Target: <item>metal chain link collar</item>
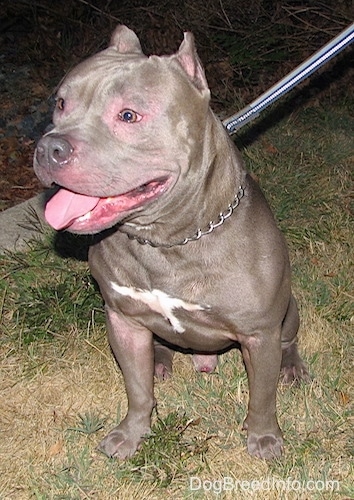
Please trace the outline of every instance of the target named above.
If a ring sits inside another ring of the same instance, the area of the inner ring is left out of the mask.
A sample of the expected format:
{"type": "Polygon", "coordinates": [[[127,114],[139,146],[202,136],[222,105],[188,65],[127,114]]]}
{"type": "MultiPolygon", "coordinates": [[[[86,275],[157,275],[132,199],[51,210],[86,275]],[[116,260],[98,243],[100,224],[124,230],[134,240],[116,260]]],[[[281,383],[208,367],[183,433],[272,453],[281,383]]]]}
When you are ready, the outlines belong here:
{"type": "Polygon", "coordinates": [[[189,242],[198,240],[202,237],[211,233],[218,227],[222,225],[233,213],[239,204],[244,195],[244,188],[240,186],[237,193],[234,198],[231,204],[229,204],[227,210],[224,212],[220,212],[217,222],[210,221],[207,229],[203,231],[200,227],[199,227],[193,236],[187,237],[180,241],[171,244],[165,243],[157,243],[147,239],[134,235],[128,233],[124,233],[132,240],[135,240],[139,243],[143,245],[148,245],[154,248],[171,248],[177,246],[181,246],[185,245],[189,242]]]}

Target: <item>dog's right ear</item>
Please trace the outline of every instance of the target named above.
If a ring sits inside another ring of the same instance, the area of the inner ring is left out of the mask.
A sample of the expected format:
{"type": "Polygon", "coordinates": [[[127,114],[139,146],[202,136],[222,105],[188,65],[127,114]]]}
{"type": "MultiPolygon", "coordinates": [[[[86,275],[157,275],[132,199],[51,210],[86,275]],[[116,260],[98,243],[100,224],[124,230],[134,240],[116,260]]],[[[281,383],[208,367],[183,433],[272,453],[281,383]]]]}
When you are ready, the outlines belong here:
{"type": "Polygon", "coordinates": [[[126,54],[133,53],[138,54],[142,54],[140,42],[137,36],[134,32],[124,25],[118,25],[114,31],[111,38],[109,46],[115,48],[119,53],[126,54]]]}
{"type": "Polygon", "coordinates": [[[178,51],[175,56],[180,64],[195,86],[197,88],[202,92],[209,92],[209,90],[203,67],[197,53],[194,41],[194,36],[189,32],[184,32],[184,39],[181,44],[178,51]]]}

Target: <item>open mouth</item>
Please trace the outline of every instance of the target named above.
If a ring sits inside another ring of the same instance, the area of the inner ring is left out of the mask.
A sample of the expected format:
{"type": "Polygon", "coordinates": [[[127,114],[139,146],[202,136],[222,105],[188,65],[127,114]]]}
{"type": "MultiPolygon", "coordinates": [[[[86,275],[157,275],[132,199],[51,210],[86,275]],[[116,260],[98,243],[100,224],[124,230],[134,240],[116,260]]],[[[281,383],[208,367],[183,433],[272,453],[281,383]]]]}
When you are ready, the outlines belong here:
{"type": "Polygon", "coordinates": [[[47,221],[54,229],[59,230],[66,229],[76,232],[96,232],[112,226],[117,222],[122,219],[127,212],[140,207],[162,195],[168,188],[170,183],[168,177],[163,177],[148,182],[141,185],[134,189],[120,195],[104,198],[84,195],[62,188],[48,201],[45,210],[45,217],[47,221]]]}

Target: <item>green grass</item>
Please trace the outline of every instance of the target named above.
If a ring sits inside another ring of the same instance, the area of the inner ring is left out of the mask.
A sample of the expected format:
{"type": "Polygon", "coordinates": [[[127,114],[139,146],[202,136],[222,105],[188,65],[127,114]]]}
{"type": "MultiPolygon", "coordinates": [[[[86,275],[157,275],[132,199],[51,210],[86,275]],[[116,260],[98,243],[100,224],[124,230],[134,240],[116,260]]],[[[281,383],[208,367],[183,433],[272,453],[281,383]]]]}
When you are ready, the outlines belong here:
{"type": "MultiPolygon", "coordinates": [[[[1,269],[5,270],[5,276],[0,285],[0,291],[7,299],[4,304],[3,321],[10,315],[20,331],[22,342],[27,344],[42,338],[49,340],[65,331],[70,325],[80,329],[85,329],[92,321],[104,323],[104,318],[102,301],[87,267],[64,258],[60,258],[54,254],[53,245],[49,238],[48,244],[33,242],[26,254],[9,254],[0,257],[0,263],[1,269]]],[[[1,321],[0,325],[6,333],[6,322],[1,321]]]]}

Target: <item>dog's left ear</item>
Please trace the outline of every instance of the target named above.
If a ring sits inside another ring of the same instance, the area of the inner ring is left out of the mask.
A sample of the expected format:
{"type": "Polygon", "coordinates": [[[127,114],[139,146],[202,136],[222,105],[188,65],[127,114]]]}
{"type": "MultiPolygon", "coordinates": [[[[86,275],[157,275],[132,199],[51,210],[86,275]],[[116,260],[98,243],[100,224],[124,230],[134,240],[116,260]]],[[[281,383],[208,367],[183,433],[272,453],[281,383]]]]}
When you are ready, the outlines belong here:
{"type": "Polygon", "coordinates": [[[124,25],[118,25],[112,34],[109,46],[111,47],[115,47],[118,52],[122,54],[130,54],[128,53],[142,54],[141,46],[139,40],[137,36],[134,32],[124,25]]]}
{"type": "Polygon", "coordinates": [[[189,32],[184,32],[184,39],[180,46],[178,51],[175,55],[180,64],[191,80],[197,88],[201,91],[208,89],[208,86],[204,70],[196,51],[193,34],[189,32]]]}

